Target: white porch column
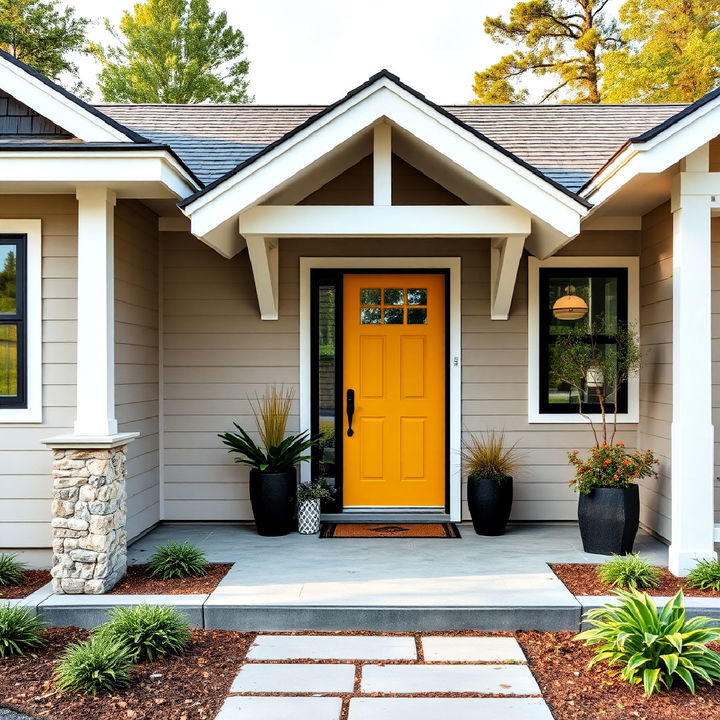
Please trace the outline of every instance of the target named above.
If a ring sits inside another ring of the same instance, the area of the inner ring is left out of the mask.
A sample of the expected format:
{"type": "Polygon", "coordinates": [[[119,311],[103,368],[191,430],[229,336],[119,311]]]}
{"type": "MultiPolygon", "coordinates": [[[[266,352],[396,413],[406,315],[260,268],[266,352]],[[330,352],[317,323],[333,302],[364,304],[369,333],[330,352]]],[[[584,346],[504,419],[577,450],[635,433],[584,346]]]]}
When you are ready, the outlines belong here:
{"type": "Polygon", "coordinates": [[[92,436],[111,436],[118,432],[114,399],[114,227],[115,194],[103,186],[77,187],[78,213],[78,269],[77,336],[77,403],[74,429],[75,435],[92,436]]]}
{"type": "Polygon", "coordinates": [[[707,146],[683,162],[682,171],[675,180],[672,201],[673,227],[673,331],[672,344],[673,410],[671,452],[672,488],[672,539],[669,555],[670,570],[676,575],[685,576],[698,559],[714,557],[714,429],[712,423],[711,331],[711,216],[709,195],[684,193],[682,187],[698,186],[697,182],[707,169],[707,146]]]}

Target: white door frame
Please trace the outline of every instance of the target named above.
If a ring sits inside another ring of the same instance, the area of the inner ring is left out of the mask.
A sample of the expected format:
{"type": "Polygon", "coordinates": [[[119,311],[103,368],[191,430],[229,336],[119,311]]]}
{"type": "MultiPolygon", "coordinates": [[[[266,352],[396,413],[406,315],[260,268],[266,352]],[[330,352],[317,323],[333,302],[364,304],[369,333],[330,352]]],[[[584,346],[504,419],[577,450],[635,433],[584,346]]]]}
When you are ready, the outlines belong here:
{"type": "MultiPolygon", "coordinates": [[[[299,396],[300,430],[309,429],[311,425],[311,288],[310,277],[312,269],[321,268],[333,269],[406,270],[449,269],[449,326],[448,330],[449,348],[448,368],[449,386],[449,448],[449,504],[451,521],[461,521],[461,426],[461,258],[457,257],[300,257],[300,305],[299,310],[300,348],[299,352],[300,384],[299,396]]],[[[309,462],[301,465],[301,480],[306,483],[311,479],[309,462]]]]}

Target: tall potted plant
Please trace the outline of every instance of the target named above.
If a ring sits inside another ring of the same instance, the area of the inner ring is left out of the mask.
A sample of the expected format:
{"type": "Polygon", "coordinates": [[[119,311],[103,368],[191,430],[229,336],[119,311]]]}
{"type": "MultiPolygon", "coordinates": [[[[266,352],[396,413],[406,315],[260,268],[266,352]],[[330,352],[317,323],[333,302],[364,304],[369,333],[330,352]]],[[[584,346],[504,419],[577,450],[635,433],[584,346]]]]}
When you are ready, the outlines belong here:
{"type": "Polygon", "coordinates": [[[655,474],[657,462],[651,450],[630,452],[625,448],[624,443],[615,441],[617,429],[617,400],[619,392],[640,369],[641,353],[637,332],[631,327],[618,322],[610,344],[605,319],[600,317],[593,321],[565,328],[552,347],[550,361],[550,374],[553,381],[566,384],[573,388],[577,397],[579,415],[588,421],[594,438],[594,444],[586,458],[580,457],[579,451],[569,452],[568,459],[575,469],[575,476],[569,483],[579,492],[578,517],[583,547],[587,553],[628,555],[632,551],[639,524],[640,509],[638,480],[655,474]],[[600,408],[600,429],[584,409],[588,402],[595,402],[600,408]],[[612,405],[611,420],[607,409],[612,405]]]}
{"type": "Polygon", "coordinates": [[[265,394],[250,401],[261,443],[256,443],[245,430],[235,423],[236,432],[226,432],[218,435],[231,452],[238,455],[234,462],[250,466],[250,499],[258,534],[265,536],[287,535],[293,528],[296,503],[297,476],[296,464],[311,460],[308,451],[316,442],[307,432],[285,435],[294,396],[293,390],[271,386],[265,394]]]}
{"type": "Polygon", "coordinates": [[[463,443],[462,453],[463,463],[468,474],[467,493],[468,505],[475,532],[480,535],[494,536],[503,535],[511,512],[513,496],[513,473],[517,463],[516,443],[509,447],[505,447],[505,438],[503,432],[490,431],[477,434],[470,433],[463,443]]]}

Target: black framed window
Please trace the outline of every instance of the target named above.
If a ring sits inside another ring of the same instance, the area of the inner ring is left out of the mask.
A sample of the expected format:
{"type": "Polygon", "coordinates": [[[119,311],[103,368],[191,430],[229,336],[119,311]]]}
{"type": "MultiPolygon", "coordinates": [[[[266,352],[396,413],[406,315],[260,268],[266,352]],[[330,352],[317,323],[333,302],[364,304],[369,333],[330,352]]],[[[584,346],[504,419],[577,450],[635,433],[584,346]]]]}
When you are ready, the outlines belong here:
{"type": "MultiPolygon", "coordinates": [[[[550,373],[551,346],[570,327],[575,327],[579,324],[588,329],[594,326],[596,343],[608,353],[615,353],[617,344],[616,335],[618,326],[627,325],[628,317],[628,268],[541,268],[539,275],[540,308],[539,347],[540,378],[539,389],[539,408],[541,413],[556,414],[578,412],[578,391],[567,384],[555,382],[550,373]],[[556,301],[569,294],[577,296],[587,305],[587,311],[575,317],[557,317],[568,314],[552,311],[556,301]]],[[[600,407],[595,398],[594,383],[602,382],[602,378],[586,378],[582,395],[583,411],[587,413],[600,413],[600,407]]],[[[626,413],[628,408],[627,385],[619,389],[617,398],[612,397],[612,388],[604,390],[611,401],[607,409],[613,413],[617,402],[617,413],[626,413]]]]}
{"type": "Polygon", "coordinates": [[[27,273],[26,254],[27,238],[23,235],[0,235],[0,408],[25,408],[27,400],[26,337],[26,277],[27,273]]]}

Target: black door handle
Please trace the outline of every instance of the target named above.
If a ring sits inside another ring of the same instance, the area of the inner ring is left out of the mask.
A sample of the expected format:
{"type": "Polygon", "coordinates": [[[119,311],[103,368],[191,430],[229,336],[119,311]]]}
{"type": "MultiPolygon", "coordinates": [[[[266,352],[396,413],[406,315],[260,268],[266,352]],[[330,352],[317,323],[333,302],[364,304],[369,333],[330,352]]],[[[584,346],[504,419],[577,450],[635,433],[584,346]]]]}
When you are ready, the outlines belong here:
{"type": "Polygon", "coordinates": [[[354,430],[352,428],[352,421],[355,409],[355,393],[353,389],[348,389],[346,395],[346,410],[348,421],[348,425],[347,436],[351,438],[354,434],[354,430]]]}

